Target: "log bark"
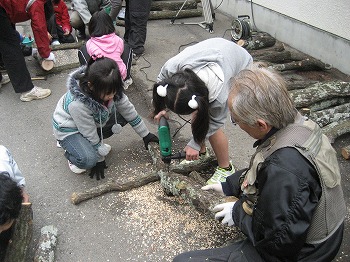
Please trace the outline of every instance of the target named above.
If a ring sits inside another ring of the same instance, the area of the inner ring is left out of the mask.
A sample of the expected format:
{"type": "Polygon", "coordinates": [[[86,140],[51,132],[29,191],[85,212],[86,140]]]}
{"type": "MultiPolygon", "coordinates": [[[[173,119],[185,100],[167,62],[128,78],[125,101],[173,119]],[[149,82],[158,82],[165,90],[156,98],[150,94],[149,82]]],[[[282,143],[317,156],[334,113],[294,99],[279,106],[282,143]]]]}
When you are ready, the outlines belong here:
{"type": "Polygon", "coordinates": [[[336,97],[334,98],[329,98],[329,99],[318,102],[314,102],[316,103],[310,105],[309,107],[311,111],[318,111],[326,109],[331,107],[336,106],[350,102],[350,97],[336,97]]]}
{"type": "MultiPolygon", "coordinates": [[[[172,19],[176,17],[177,11],[164,10],[162,11],[151,11],[150,13],[149,20],[166,19],[172,19]]],[[[176,18],[177,19],[181,18],[198,17],[202,16],[202,11],[200,10],[194,9],[190,9],[188,10],[184,10],[180,11],[176,18]]]]}
{"type": "Polygon", "coordinates": [[[19,217],[15,221],[13,234],[10,242],[7,248],[4,262],[26,262],[26,256],[29,245],[32,238],[33,228],[33,218],[32,203],[22,203],[22,206],[19,217]]]}
{"type": "Polygon", "coordinates": [[[274,46],[277,40],[267,33],[258,33],[252,37],[252,40],[240,40],[236,43],[239,45],[243,47],[247,50],[256,50],[274,46]]]}
{"type": "Polygon", "coordinates": [[[198,210],[203,213],[211,215],[213,218],[215,213],[212,210],[214,206],[221,203],[228,202],[236,201],[237,199],[233,197],[227,197],[221,196],[215,192],[211,191],[205,191],[200,188],[205,184],[199,184],[194,180],[189,177],[179,174],[171,172],[166,172],[160,171],[159,174],[161,181],[162,186],[176,196],[179,196],[198,210]]]}
{"type": "MultiPolygon", "coordinates": [[[[256,53],[253,57],[255,61],[261,61],[273,63],[282,63],[288,61],[290,61],[290,52],[285,50],[284,50],[280,52],[271,51],[267,51],[258,54],[256,53]]],[[[275,65],[271,66],[274,67],[275,65]]]]}
{"type": "Polygon", "coordinates": [[[319,126],[323,127],[331,123],[332,122],[338,122],[342,120],[350,119],[350,103],[346,103],[341,105],[326,109],[313,112],[311,112],[309,116],[313,121],[317,122],[319,126]]]}
{"type": "Polygon", "coordinates": [[[57,228],[51,225],[50,226],[46,226],[41,229],[41,235],[38,243],[38,247],[35,253],[34,258],[34,262],[54,262],[55,260],[55,251],[57,243],[57,228]]]}
{"type": "MultiPolygon", "coordinates": [[[[329,69],[332,67],[330,65],[322,62],[322,61],[312,58],[308,58],[299,61],[295,61],[287,63],[275,65],[272,66],[272,68],[279,71],[294,70],[304,71],[319,70],[324,70],[329,69]]],[[[291,55],[290,54],[290,59],[291,59],[291,55]]],[[[291,52],[287,51],[288,52],[290,53],[291,52]]]]}
{"type": "Polygon", "coordinates": [[[348,145],[346,146],[341,149],[341,153],[345,160],[346,158],[346,160],[350,159],[350,145],[348,145]]]}
{"type": "Polygon", "coordinates": [[[319,82],[307,88],[298,90],[292,90],[289,92],[296,105],[297,108],[308,107],[313,104],[317,102],[326,100],[337,97],[344,97],[350,95],[350,82],[334,81],[328,82],[319,82]]]}
{"type": "Polygon", "coordinates": [[[302,89],[310,87],[312,85],[317,83],[317,81],[307,80],[295,80],[291,81],[286,81],[287,89],[288,90],[302,89]]]}
{"type": "Polygon", "coordinates": [[[247,50],[253,57],[257,57],[262,56],[267,52],[280,52],[284,50],[285,50],[283,42],[277,41],[276,42],[273,46],[262,49],[254,50],[247,50]]]}
{"type": "Polygon", "coordinates": [[[178,10],[182,7],[182,10],[195,9],[197,9],[197,2],[193,0],[188,0],[185,4],[184,3],[184,1],[152,1],[151,7],[151,11],[155,11],[170,10],[174,11],[178,10]],[[183,5],[184,4],[184,6],[181,5],[183,5]]]}
{"type": "Polygon", "coordinates": [[[343,121],[334,122],[322,128],[323,133],[327,136],[330,142],[330,143],[334,143],[336,139],[337,138],[342,135],[350,132],[350,120],[341,120],[343,121]]]}

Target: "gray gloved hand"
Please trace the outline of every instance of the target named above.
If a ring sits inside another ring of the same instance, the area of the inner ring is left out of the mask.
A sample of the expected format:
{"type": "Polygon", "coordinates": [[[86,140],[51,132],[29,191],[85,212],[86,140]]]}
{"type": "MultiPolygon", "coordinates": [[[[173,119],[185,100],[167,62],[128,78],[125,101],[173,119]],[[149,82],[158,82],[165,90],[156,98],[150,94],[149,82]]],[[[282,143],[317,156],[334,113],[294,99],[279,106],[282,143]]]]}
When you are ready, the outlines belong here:
{"type": "Polygon", "coordinates": [[[158,137],[151,133],[147,133],[149,134],[143,138],[143,139],[145,146],[146,150],[148,150],[148,146],[149,142],[154,142],[159,143],[159,141],[158,137]]]}
{"type": "Polygon", "coordinates": [[[233,208],[236,202],[227,202],[225,203],[216,205],[213,210],[214,212],[218,212],[215,215],[215,219],[218,220],[222,219],[221,223],[223,224],[227,224],[229,226],[233,226],[235,225],[232,214],[233,208]]]}
{"type": "Polygon", "coordinates": [[[104,171],[107,167],[105,161],[100,161],[102,162],[97,162],[95,166],[91,169],[90,174],[89,173],[90,178],[94,178],[92,177],[96,176],[96,180],[100,180],[100,178],[104,179],[105,178],[104,171]]]}
{"type": "Polygon", "coordinates": [[[45,58],[44,59],[44,60],[53,61],[55,64],[56,62],[55,56],[51,51],[49,57],[45,58]]]}
{"type": "Polygon", "coordinates": [[[204,190],[212,190],[217,193],[223,196],[225,196],[224,192],[223,191],[221,183],[215,183],[217,184],[212,184],[203,186],[201,189],[204,190]]]}

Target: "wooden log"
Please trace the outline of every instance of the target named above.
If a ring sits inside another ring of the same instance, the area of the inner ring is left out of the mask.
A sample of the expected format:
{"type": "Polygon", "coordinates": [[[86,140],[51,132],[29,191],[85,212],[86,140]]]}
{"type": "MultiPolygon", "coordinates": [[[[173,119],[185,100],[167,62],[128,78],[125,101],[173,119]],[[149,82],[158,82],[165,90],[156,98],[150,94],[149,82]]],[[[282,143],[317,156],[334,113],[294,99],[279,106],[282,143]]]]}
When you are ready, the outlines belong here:
{"type": "Polygon", "coordinates": [[[350,102],[350,97],[334,97],[336,98],[332,98],[325,100],[313,103],[309,107],[311,111],[318,111],[326,109],[331,107],[336,106],[350,102]]]}
{"type": "Polygon", "coordinates": [[[19,217],[16,220],[14,225],[13,234],[9,244],[7,248],[4,262],[23,262],[27,261],[26,258],[27,251],[29,247],[30,242],[32,238],[33,228],[33,212],[31,203],[22,203],[22,205],[19,217]]]}
{"type": "MultiPolygon", "coordinates": [[[[175,164],[171,165],[169,171],[177,173],[187,175],[193,171],[196,171],[211,170],[215,169],[217,165],[217,161],[215,155],[210,151],[208,156],[204,156],[199,159],[200,160],[190,161],[186,162],[188,163],[181,164],[173,163],[175,164]]],[[[206,150],[211,150],[209,149],[208,149],[206,150]]]]}
{"type": "Polygon", "coordinates": [[[341,149],[341,153],[345,160],[346,158],[346,160],[350,159],[350,145],[348,145],[346,146],[341,149]]]}
{"type": "Polygon", "coordinates": [[[174,11],[179,10],[182,6],[182,10],[193,9],[197,9],[197,2],[193,0],[187,0],[184,5],[184,1],[152,1],[151,6],[151,11],[155,11],[170,10],[174,11]]]}
{"type": "Polygon", "coordinates": [[[46,226],[41,229],[41,234],[40,238],[38,242],[38,246],[35,253],[34,258],[34,262],[54,262],[55,260],[55,251],[57,243],[57,228],[51,225],[50,226],[46,226]]]}
{"type": "Polygon", "coordinates": [[[327,136],[330,142],[330,143],[334,143],[336,139],[337,138],[342,135],[350,132],[350,120],[340,120],[342,121],[334,122],[322,128],[323,133],[327,136]]]}
{"type": "Polygon", "coordinates": [[[238,200],[234,197],[225,197],[221,196],[215,192],[202,190],[201,188],[205,184],[199,184],[195,181],[189,177],[179,174],[171,172],[166,172],[160,171],[159,174],[161,181],[162,186],[176,196],[179,196],[198,210],[203,213],[208,214],[212,216],[215,214],[212,210],[215,205],[225,202],[231,202],[238,200]]]}
{"type": "Polygon", "coordinates": [[[277,40],[267,33],[263,32],[265,33],[259,33],[253,36],[251,40],[240,40],[236,43],[239,45],[243,47],[248,50],[256,50],[274,46],[277,40]]]}
{"type": "MultiPolygon", "coordinates": [[[[150,20],[167,19],[172,19],[176,17],[177,11],[165,10],[161,11],[150,11],[149,21],[150,20]]],[[[202,11],[198,9],[191,9],[187,10],[184,10],[180,11],[176,18],[177,19],[181,18],[198,17],[202,16],[202,11]]]]}
{"type": "Polygon", "coordinates": [[[101,184],[98,186],[89,189],[82,192],[74,192],[71,196],[71,202],[76,205],[82,202],[87,200],[104,194],[113,191],[118,191],[120,192],[140,187],[149,183],[154,182],[159,180],[159,177],[157,171],[147,174],[140,174],[136,179],[132,179],[126,178],[125,180],[121,179],[115,180],[110,180],[105,183],[101,184]]]}
{"type": "MultiPolygon", "coordinates": [[[[264,61],[274,63],[281,63],[286,61],[290,61],[290,52],[285,50],[284,50],[280,52],[271,51],[267,51],[263,53],[259,54],[255,54],[253,57],[255,61],[264,61]]],[[[273,64],[272,68],[274,66],[273,64]]]]}
{"type": "Polygon", "coordinates": [[[273,65],[272,68],[279,71],[294,70],[304,71],[321,70],[327,70],[331,68],[331,65],[322,62],[322,61],[312,58],[307,58],[303,60],[290,62],[288,63],[273,65]]]}
{"type": "Polygon", "coordinates": [[[314,103],[336,97],[341,97],[350,96],[350,82],[336,81],[332,81],[328,82],[318,82],[307,88],[298,90],[293,90],[289,91],[290,94],[295,103],[297,108],[308,107],[314,103]]]}
{"type": "Polygon", "coordinates": [[[82,45],[86,43],[86,41],[78,41],[80,42],[68,43],[62,43],[59,45],[57,45],[51,46],[52,51],[62,50],[73,49],[80,49],[82,45]]]}
{"type": "Polygon", "coordinates": [[[341,105],[326,109],[313,112],[310,112],[309,117],[314,121],[321,127],[323,127],[331,123],[332,122],[337,122],[343,120],[350,119],[350,103],[346,103],[341,105]]]}
{"type": "Polygon", "coordinates": [[[287,89],[288,90],[303,89],[310,87],[312,85],[317,83],[317,81],[307,80],[295,80],[291,81],[286,81],[287,89]]]}
{"type": "Polygon", "coordinates": [[[263,49],[251,50],[247,50],[253,57],[257,57],[262,56],[267,52],[280,52],[284,50],[285,50],[283,42],[277,41],[276,42],[273,46],[264,48],[263,49]]]}

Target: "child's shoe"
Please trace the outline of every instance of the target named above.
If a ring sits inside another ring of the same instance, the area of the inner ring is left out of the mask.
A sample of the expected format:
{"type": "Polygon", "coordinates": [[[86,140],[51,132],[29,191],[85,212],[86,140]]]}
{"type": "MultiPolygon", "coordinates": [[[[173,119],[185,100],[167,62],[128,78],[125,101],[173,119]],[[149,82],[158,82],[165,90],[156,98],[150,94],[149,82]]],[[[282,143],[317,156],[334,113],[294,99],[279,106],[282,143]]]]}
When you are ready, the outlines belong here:
{"type": "Polygon", "coordinates": [[[85,172],[86,170],[87,169],[82,169],[78,167],[73,164],[68,160],[68,164],[71,171],[76,174],[80,174],[85,172]]]}
{"type": "Polygon", "coordinates": [[[133,83],[133,81],[131,77],[130,77],[124,81],[124,89],[127,90],[129,86],[133,83]]]}
{"type": "Polygon", "coordinates": [[[235,169],[230,161],[230,164],[231,170],[227,170],[218,166],[215,171],[215,172],[211,178],[206,182],[207,185],[221,183],[221,182],[225,182],[227,177],[235,173],[235,169]]]}
{"type": "Polygon", "coordinates": [[[0,87],[1,89],[2,85],[4,85],[10,82],[9,76],[7,74],[3,74],[2,76],[2,80],[0,82],[0,87]]]}
{"type": "Polygon", "coordinates": [[[61,45],[59,44],[61,43],[57,40],[53,40],[51,44],[53,46],[61,45]]]}

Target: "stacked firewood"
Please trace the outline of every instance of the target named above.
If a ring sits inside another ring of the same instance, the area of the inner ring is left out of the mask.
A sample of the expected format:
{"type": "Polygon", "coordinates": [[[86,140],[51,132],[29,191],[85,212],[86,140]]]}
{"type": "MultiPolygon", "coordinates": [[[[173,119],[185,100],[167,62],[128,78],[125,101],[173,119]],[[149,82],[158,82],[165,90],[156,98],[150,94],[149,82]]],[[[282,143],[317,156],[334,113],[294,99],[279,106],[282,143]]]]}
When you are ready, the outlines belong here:
{"type": "MultiPolygon", "coordinates": [[[[349,77],[332,68],[329,64],[323,62],[298,51],[278,41],[266,33],[258,33],[248,40],[240,40],[236,43],[245,48],[253,57],[255,61],[260,61],[265,63],[270,67],[281,72],[287,83],[287,87],[297,107],[303,114],[307,114],[309,118],[316,121],[333,144],[337,137],[350,132],[350,82],[342,80],[350,79],[349,77]]],[[[342,154],[346,159],[350,159],[350,146],[342,149],[342,154]]]]}

